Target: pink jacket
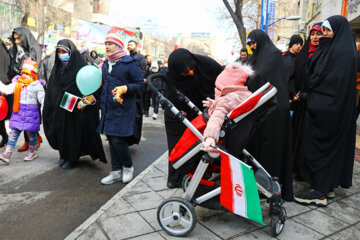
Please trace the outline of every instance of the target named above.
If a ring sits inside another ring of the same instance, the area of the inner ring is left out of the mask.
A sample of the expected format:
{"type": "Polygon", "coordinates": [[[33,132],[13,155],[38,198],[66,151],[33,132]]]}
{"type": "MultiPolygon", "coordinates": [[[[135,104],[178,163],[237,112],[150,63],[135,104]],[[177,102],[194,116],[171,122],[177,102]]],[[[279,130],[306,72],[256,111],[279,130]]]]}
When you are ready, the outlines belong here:
{"type": "Polygon", "coordinates": [[[252,94],[247,88],[246,86],[230,86],[228,87],[224,87],[220,93],[218,89],[215,90],[216,95],[218,95],[210,107],[209,112],[210,118],[207,124],[207,126],[204,132],[204,142],[208,138],[214,138],[217,142],[219,138],[219,134],[225,118],[227,114],[238,106],[252,94]]]}

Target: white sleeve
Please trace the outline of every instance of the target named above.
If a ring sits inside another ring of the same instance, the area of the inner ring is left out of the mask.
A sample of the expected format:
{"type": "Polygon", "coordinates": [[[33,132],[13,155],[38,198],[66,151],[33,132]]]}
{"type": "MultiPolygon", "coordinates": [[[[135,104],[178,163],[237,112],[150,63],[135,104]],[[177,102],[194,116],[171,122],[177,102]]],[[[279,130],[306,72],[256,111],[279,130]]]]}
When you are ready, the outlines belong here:
{"type": "Polygon", "coordinates": [[[13,94],[14,92],[15,87],[16,83],[13,83],[6,85],[1,82],[0,83],[0,92],[6,95],[13,94]]]}
{"type": "Polygon", "coordinates": [[[44,87],[39,83],[38,87],[37,87],[38,89],[37,94],[37,98],[38,102],[42,105],[44,104],[45,92],[44,87]]]}

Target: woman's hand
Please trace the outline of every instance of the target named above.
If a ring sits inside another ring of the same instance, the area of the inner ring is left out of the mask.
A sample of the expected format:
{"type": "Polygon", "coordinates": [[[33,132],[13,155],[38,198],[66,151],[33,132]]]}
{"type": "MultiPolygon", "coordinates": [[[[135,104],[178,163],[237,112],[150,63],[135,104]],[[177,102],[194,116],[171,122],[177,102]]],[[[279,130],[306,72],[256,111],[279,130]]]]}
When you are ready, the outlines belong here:
{"type": "Polygon", "coordinates": [[[88,95],[90,96],[86,96],[81,99],[78,104],[77,107],[79,110],[83,110],[86,106],[94,104],[96,101],[95,97],[92,95],[88,95]]]}
{"type": "Polygon", "coordinates": [[[204,99],[202,102],[204,107],[209,107],[213,104],[214,100],[210,99],[212,98],[207,97],[205,101],[204,99]]]}
{"type": "Polygon", "coordinates": [[[300,98],[300,91],[293,97],[293,101],[298,101],[300,98]]]}
{"type": "Polygon", "coordinates": [[[113,97],[114,95],[115,100],[121,104],[123,103],[123,96],[127,91],[127,87],[126,85],[122,85],[122,86],[115,87],[112,91],[113,97]]]}
{"type": "Polygon", "coordinates": [[[210,137],[211,138],[206,138],[205,141],[202,142],[202,146],[200,150],[208,152],[211,150],[213,150],[214,147],[216,147],[216,143],[215,139],[210,137]]]}

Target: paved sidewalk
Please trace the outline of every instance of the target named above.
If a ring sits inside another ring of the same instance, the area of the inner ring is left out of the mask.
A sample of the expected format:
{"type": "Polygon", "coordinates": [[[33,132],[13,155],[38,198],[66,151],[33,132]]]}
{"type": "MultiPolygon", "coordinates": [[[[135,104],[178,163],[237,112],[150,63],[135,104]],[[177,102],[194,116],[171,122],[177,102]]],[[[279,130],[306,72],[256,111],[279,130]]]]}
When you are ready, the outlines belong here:
{"type": "MultiPolygon", "coordinates": [[[[346,239],[359,239],[360,233],[360,163],[355,160],[353,180],[353,187],[347,190],[341,189],[335,189],[336,196],[335,201],[330,200],[330,204],[324,208],[320,208],[313,206],[304,206],[291,202],[284,203],[288,217],[283,232],[276,238],[271,237],[269,228],[237,216],[230,213],[210,210],[200,207],[196,207],[197,223],[193,231],[188,235],[187,239],[289,239],[293,240],[300,239],[331,239],[335,240],[346,239]]],[[[80,240],[94,239],[105,240],[112,239],[177,239],[166,234],[157,223],[156,216],[157,207],[163,200],[174,196],[181,197],[184,192],[180,189],[170,189],[166,188],[167,166],[167,151],[163,155],[117,194],[65,239],[76,239],[80,240]]],[[[271,223],[267,213],[268,204],[264,201],[262,205],[265,224],[271,223]]],[[[301,190],[307,186],[295,182],[295,190],[301,190]]]]}

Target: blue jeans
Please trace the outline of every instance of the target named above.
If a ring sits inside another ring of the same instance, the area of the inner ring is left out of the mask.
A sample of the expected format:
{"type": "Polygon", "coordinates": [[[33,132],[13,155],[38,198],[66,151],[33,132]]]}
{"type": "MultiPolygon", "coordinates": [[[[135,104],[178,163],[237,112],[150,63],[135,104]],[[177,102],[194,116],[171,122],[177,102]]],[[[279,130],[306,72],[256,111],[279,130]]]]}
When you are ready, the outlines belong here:
{"type": "MultiPolygon", "coordinates": [[[[17,141],[20,134],[21,134],[22,130],[12,129],[11,128],[11,132],[10,132],[7,145],[12,146],[10,147],[15,147],[17,141]]],[[[37,142],[37,132],[26,132],[27,135],[29,139],[29,145],[35,147],[37,142]]]]}
{"type": "Polygon", "coordinates": [[[129,149],[128,144],[125,137],[120,137],[107,135],[108,141],[109,141],[109,145],[111,157],[112,171],[115,171],[122,170],[122,166],[123,167],[129,168],[133,166],[131,156],[129,149]]]}

